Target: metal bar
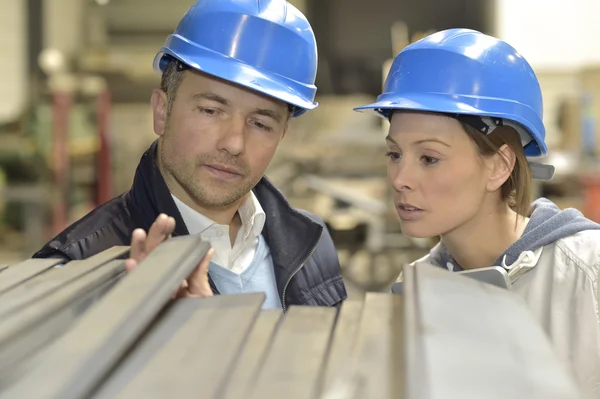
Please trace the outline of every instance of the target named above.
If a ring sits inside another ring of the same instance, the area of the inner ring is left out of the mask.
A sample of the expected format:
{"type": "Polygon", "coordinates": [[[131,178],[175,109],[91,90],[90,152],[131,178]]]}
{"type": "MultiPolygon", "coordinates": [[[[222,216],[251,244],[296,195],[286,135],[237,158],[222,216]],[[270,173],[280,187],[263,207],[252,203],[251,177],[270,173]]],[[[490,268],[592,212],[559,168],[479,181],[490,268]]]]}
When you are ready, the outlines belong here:
{"type": "Polygon", "coordinates": [[[332,308],[292,306],[286,315],[274,338],[263,367],[258,376],[252,394],[248,393],[247,397],[252,399],[277,398],[284,396],[288,399],[303,399],[314,398],[317,393],[322,375],[323,364],[328,348],[337,310],[332,308]]]}
{"type": "Polygon", "coordinates": [[[261,369],[272,339],[280,322],[281,322],[283,313],[281,309],[266,309],[261,311],[254,325],[239,357],[235,364],[233,371],[229,380],[224,388],[222,398],[227,399],[246,399],[248,387],[252,387],[257,376],[261,369]]]}
{"type": "Polygon", "coordinates": [[[57,290],[44,297],[34,305],[26,306],[7,317],[0,318],[0,374],[5,366],[13,365],[40,349],[65,332],[75,319],[79,317],[95,298],[98,288],[102,293],[104,284],[111,285],[125,270],[124,261],[112,261],[99,268],[92,270],[73,282],[62,286],[57,290]]]}
{"type": "MultiPolygon", "coordinates": [[[[118,273],[124,269],[122,261],[113,261],[101,268],[96,272],[83,276],[82,281],[90,276],[96,279],[94,283],[89,285],[88,290],[84,287],[77,291],[73,290],[71,284],[55,294],[58,298],[64,291],[72,291],[73,295],[69,297],[70,303],[64,303],[62,308],[53,294],[48,299],[23,309],[23,314],[18,314],[15,318],[22,326],[24,318],[33,321],[31,325],[16,331],[9,340],[0,347],[0,391],[24,376],[37,362],[38,358],[50,344],[67,331],[82,314],[116,284],[124,273],[118,273]],[[104,272],[104,280],[95,275],[104,272]],[[57,309],[52,311],[48,304],[57,309]],[[47,308],[49,313],[44,313],[47,308]]],[[[6,335],[6,329],[16,330],[10,323],[15,321],[11,319],[0,323],[0,335],[6,335]]],[[[66,295],[61,296],[66,299],[66,295]]]]}
{"type": "Polygon", "coordinates": [[[0,302],[0,319],[5,319],[12,313],[18,313],[26,306],[37,300],[43,300],[45,296],[49,295],[57,290],[89,273],[102,266],[108,262],[128,252],[129,248],[125,246],[113,247],[84,260],[69,262],[65,266],[54,269],[49,272],[39,274],[5,293],[0,302]]]}
{"type": "Polygon", "coordinates": [[[404,332],[407,364],[411,366],[406,371],[407,386],[406,391],[408,399],[418,398],[422,398],[426,399],[430,398],[430,388],[429,384],[434,383],[429,378],[426,369],[426,365],[424,353],[424,344],[420,337],[422,333],[420,326],[422,322],[420,318],[421,317],[419,300],[423,294],[419,291],[419,287],[416,280],[416,269],[409,265],[405,265],[402,270],[403,274],[404,320],[405,327],[404,332]],[[414,377],[415,381],[411,381],[414,377]]]}
{"type": "Polygon", "coordinates": [[[191,273],[206,254],[210,246],[197,235],[189,235],[172,238],[161,244],[142,261],[135,270],[124,278],[97,304],[84,314],[76,324],[56,341],[36,367],[23,378],[9,388],[0,398],[11,398],[78,399],[87,396],[120,359],[166,304],[184,279],[191,273]]]}
{"type": "Polygon", "coordinates": [[[403,313],[403,296],[370,292],[366,294],[357,334],[353,370],[352,382],[348,381],[347,387],[353,387],[355,397],[363,398],[392,399],[400,399],[405,397],[405,382],[406,367],[404,354],[403,313]]]}
{"type": "Polygon", "coordinates": [[[10,266],[0,274],[0,295],[7,291],[24,282],[53,267],[58,264],[62,263],[63,259],[29,259],[22,262],[10,266]]]}
{"type": "Polygon", "coordinates": [[[332,339],[330,352],[327,361],[324,376],[324,381],[323,386],[325,391],[332,389],[337,378],[341,375],[346,365],[352,358],[358,328],[363,309],[363,301],[348,300],[343,303],[336,320],[335,328],[332,339]]]}
{"type": "Polygon", "coordinates": [[[555,354],[543,329],[532,317],[521,298],[509,291],[434,267],[423,267],[417,268],[406,266],[405,296],[414,296],[409,305],[415,308],[407,320],[407,347],[417,348],[412,359],[422,358],[421,368],[412,363],[408,371],[410,398],[438,399],[467,398],[482,398],[493,399],[523,397],[530,399],[568,399],[580,397],[576,387],[555,354]]]}
{"type": "Polygon", "coordinates": [[[125,363],[94,398],[157,398],[189,396],[190,392],[198,392],[203,397],[211,398],[216,397],[228,375],[260,310],[265,298],[265,293],[254,293],[211,297],[178,301],[174,306],[127,359],[125,363]]]}

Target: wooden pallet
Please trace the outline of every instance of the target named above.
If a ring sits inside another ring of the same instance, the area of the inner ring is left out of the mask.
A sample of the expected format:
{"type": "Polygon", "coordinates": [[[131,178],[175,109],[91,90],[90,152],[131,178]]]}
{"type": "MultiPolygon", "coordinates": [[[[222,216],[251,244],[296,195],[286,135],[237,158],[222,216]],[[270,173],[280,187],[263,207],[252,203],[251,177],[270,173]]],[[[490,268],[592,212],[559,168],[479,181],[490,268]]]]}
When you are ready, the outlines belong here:
{"type": "Polygon", "coordinates": [[[287,313],[262,307],[265,296],[261,293],[218,296],[202,299],[171,300],[171,295],[204,255],[209,245],[194,236],[171,238],[156,249],[133,273],[125,274],[122,258],[128,247],[114,247],[88,259],[62,264],[61,260],[28,260],[0,272],[0,399],[159,398],[182,397],[236,399],[283,398],[288,399],[423,398],[578,398],[576,389],[552,351],[547,338],[517,297],[509,292],[434,268],[406,269],[404,294],[368,293],[363,301],[347,301],[339,308],[291,306],[287,313]]]}

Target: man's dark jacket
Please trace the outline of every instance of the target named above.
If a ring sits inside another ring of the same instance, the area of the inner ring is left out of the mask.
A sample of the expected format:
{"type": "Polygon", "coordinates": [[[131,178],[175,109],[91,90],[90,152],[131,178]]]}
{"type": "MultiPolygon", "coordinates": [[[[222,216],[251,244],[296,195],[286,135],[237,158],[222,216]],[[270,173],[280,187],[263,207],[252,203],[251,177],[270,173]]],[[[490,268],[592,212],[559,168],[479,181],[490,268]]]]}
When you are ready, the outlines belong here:
{"type": "MultiPolygon", "coordinates": [[[[266,219],[263,234],[272,255],[278,289],[281,299],[285,288],[285,307],[292,305],[307,305],[330,306],[339,305],[347,296],[336,251],[332,240],[322,221],[313,214],[292,208],[285,197],[264,177],[253,190],[266,214],[266,219]]],[[[84,259],[111,247],[119,245],[129,245],[134,228],[142,228],[147,231],[160,213],[164,213],[175,218],[176,226],[173,236],[189,234],[177,207],[155,162],[157,141],[144,153],[137,168],[132,188],[127,192],[100,206],[56,236],[32,257],[39,258],[62,257],[69,260],[84,259]]],[[[211,280],[213,291],[218,292],[211,280]]]]}

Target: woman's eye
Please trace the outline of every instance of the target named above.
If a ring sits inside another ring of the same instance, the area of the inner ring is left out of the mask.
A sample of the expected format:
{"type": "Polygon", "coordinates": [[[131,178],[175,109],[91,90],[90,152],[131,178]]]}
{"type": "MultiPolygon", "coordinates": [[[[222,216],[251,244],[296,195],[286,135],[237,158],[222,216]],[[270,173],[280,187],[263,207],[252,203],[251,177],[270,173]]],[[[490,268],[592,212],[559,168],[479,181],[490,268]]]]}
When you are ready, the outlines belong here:
{"type": "Polygon", "coordinates": [[[422,156],[422,158],[423,162],[427,165],[431,165],[436,164],[439,160],[440,159],[430,156],[422,156]]]}
{"type": "Polygon", "coordinates": [[[401,157],[400,153],[391,151],[387,151],[389,152],[386,152],[385,156],[389,158],[390,160],[395,161],[399,160],[401,157]]]}

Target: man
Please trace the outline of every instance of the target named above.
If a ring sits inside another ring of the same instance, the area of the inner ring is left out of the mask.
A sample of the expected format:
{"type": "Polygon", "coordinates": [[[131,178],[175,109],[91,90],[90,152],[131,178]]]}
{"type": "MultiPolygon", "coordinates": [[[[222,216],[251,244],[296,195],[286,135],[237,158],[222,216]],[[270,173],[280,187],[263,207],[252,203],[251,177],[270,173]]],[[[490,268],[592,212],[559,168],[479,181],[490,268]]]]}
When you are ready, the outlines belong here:
{"type": "Polygon", "coordinates": [[[181,287],[181,296],[209,296],[215,293],[266,292],[265,307],[285,307],[292,305],[335,306],[347,297],[336,252],[331,238],[321,220],[309,213],[293,209],[281,194],[263,175],[287,129],[290,119],[316,107],[314,102],[317,53],[315,38],[307,20],[298,10],[283,0],[198,0],[186,13],[155,58],[154,68],[162,73],[161,88],[154,91],[151,98],[155,133],[160,137],[141,158],[131,190],[96,209],[51,240],[34,257],[65,257],[69,259],[85,258],[115,245],[126,245],[132,236],[131,258],[127,262],[128,269],[133,269],[145,255],[169,235],[199,234],[211,243],[213,251],[181,287]]]}

